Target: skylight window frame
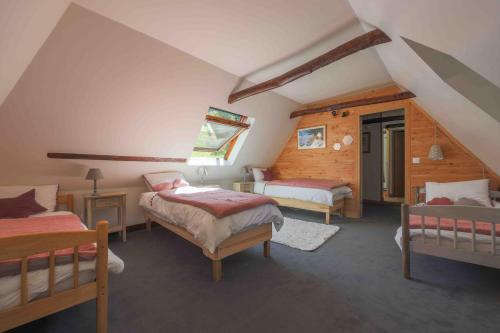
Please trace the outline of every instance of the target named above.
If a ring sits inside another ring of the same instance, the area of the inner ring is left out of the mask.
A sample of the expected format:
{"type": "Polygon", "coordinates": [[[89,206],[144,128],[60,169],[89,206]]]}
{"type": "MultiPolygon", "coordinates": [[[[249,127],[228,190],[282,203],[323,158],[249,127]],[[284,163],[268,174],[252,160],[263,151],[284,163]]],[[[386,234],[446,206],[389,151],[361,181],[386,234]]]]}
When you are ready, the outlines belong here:
{"type": "MultiPolygon", "coordinates": [[[[193,151],[204,152],[216,152],[220,150],[228,144],[234,143],[241,134],[251,126],[245,122],[247,118],[246,116],[241,116],[241,121],[236,121],[220,117],[207,114],[205,118],[205,123],[209,122],[214,123],[221,125],[233,127],[238,128],[238,129],[231,137],[226,140],[217,148],[195,147],[194,146],[193,151]]],[[[228,150],[229,154],[227,152],[225,158],[227,160],[231,150],[231,146],[228,150]]]]}

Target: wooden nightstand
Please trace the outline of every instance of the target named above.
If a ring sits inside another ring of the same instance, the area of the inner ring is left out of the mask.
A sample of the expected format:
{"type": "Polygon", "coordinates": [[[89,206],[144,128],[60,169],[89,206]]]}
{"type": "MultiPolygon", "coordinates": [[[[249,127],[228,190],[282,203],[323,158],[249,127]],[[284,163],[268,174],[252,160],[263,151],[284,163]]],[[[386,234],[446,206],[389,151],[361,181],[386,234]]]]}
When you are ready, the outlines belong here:
{"type": "Polygon", "coordinates": [[[122,241],[126,241],[126,192],[114,192],[112,193],[101,193],[96,196],[89,194],[84,195],[84,221],[89,229],[95,229],[95,225],[93,221],[93,213],[96,208],[117,208],[117,216],[118,224],[109,226],[109,233],[116,232],[121,233],[122,241]]]}
{"type": "Polygon", "coordinates": [[[249,193],[253,193],[253,189],[254,183],[252,182],[235,182],[234,184],[233,182],[233,187],[234,191],[245,192],[249,193]]]}

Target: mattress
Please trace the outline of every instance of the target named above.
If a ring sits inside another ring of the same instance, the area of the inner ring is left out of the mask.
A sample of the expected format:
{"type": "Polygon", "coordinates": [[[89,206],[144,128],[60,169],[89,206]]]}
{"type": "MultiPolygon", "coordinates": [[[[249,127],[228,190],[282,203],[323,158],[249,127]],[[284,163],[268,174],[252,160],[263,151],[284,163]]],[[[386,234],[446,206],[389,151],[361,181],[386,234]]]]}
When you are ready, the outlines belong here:
{"type": "Polygon", "coordinates": [[[352,198],[352,191],[348,186],[343,186],[330,190],[311,188],[285,186],[271,185],[264,181],[254,183],[254,192],[256,193],[274,197],[294,199],[299,200],[313,202],[330,206],[333,206],[335,201],[345,198],[352,198]]]}
{"type": "MultiPolygon", "coordinates": [[[[20,304],[20,275],[13,275],[0,278],[0,310],[6,309],[20,304]]],[[[47,268],[28,272],[28,300],[30,301],[43,296],[47,294],[49,271],[47,268]]],[[[73,274],[73,264],[59,265],[55,267],[55,279],[56,283],[55,287],[56,291],[62,291],[72,288],[73,274]]],[[[95,280],[95,260],[90,261],[79,261],[79,282],[82,284],[95,280]]],[[[121,273],[124,268],[124,262],[110,250],[108,250],[108,268],[109,272],[117,274],[121,273]]],[[[31,216],[45,216],[71,214],[71,212],[49,212],[33,215],[31,216]]]]}
{"type": "MultiPolygon", "coordinates": [[[[284,219],[279,209],[273,205],[265,205],[251,209],[219,219],[202,209],[184,204],[169,202],[161,198],[154,192],[146,192],[141,195],[139,202],[140,206],[158,216],[176,225],[183,227],[189,232],[206,248],[213,254],[218,245],[231,236],[250,227],[264,224],[273,223],[276,229],[279,230],[284,222],[284,219]]],[[[174,190],[179,194],[183,193],[204,192],[217,189],[213,188],[200,188],[187,186],[174,190]]]]}

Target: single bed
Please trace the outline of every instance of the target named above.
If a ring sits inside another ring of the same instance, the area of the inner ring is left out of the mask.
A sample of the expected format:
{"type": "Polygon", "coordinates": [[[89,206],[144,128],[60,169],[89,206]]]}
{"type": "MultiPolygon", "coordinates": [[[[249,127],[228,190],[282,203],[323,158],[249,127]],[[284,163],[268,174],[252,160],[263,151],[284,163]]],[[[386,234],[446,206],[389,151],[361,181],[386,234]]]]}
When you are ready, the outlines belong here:
{"type": "MultiPolygon", "coordinates": [[[[203,209],[187,204],[165,200],[159,194],[160,185],[180,179],[185,181],[184,176],[178,172],[164,172],[145,175],[146,185],[152,191],[141,194],[139,204],[143,208],[148,231],[151,231],[151,222],[154,222],[173,232],[202,249],[204,255],[212,260],[212,277],[214,281],[220,281],[222,277],[222,259],[233,254],[263,243],[263,253],[265,257],[270,256],[270,240],[272,236],[272,224],[278,230],[284,222],[283,216],[277,207],[272,204],[266,204],[223,217],[219,218],[203,209]]],[[[217,188],[184,186],[167,190],[174,195],[181,195],[199,193],[207,193],[221,190],[217,188]]],[[[235,196],[242,193],[233,192],[235,196]]]]}
{"type": "Polygon", "coordinates": [[[65,205],[68,211],[51,211],[17,219],[0,219],[0,231],[2,235],[11,234],[10,236],[0,237],[0,296],[0,331],[7,330],[92,299],[97,299],[97,332],[107,332],[107,280],[108,270],[117,274],[123,270],[123,262],[110,251],[107,246],[108,232],[108,225],[106,221],[99,222],[96,230],[87,230],[78,217],[72,214],[73,206],[73,195],[58,195],[53,204],[65,205]],[[46,225],[52,221],[59,223],[64,219],[74,221],[72,228],[63,228],[64,231],[54,231],[58,227],[46,225]],[[29,225],[38,229],[34,232],[24,232],[23,227],[29,225]],[[88,246],[92,247],[92,254],[89,258],[88,246]],[[52,230],[51,232],[39,232],[45,229],[52,230]]]}
{"type": "Polygon", "coordinates": [[[300,186],[274,185],[272,181],[258,180],[254,182],[254,192],[271,197],[278,202],[280,206],[290,207],[295,208],[320,212],[325,213],[325,224],[331,224],[331,214],[337,213],[342,216],[345,202],[345,198],[352,198],[352,189],[344,185],[329,189],[325,189],[300,186]]]}
{"type": "MultiPolygon", "coordinates": [[[[434,256],[486,266],[500,268],[500,206],[496,200],[500,197],[500,192],[491,190],[489,200],[481,199],[488,191],[487,181],[479,184],[481,188],[473,189],[477,184],[468,183],[464,190],[473,194],[482,201],[486,202],[487,207],[455,205],[418,204],[414,206],[402,205],[401,216],[401,227],[397,230],[395,239],[402,251],[403,274],[405,278],[411,278],[410,256],[412,252],[434,256]]],[[[448,190],[440,183],[439,200],[443,197],[456,199],[459,195],[456,194],[456,188],[463,194],[464,188],[462,184],[450,183],[452,191],[448,190]]],[[[426,190],[432,198],[436,197],[432,186],[426,190]]],[[[419,195],[424,191],[418,190],[419,195]]]]}

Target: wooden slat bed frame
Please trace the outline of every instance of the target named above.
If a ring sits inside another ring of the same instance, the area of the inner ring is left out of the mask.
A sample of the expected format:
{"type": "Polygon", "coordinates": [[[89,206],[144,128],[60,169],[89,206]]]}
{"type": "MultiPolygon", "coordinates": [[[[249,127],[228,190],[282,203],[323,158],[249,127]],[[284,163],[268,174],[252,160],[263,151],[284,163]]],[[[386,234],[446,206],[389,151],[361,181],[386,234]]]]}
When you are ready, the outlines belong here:
{"type": "Polygon", "coordinates": [[[330,206],[309,201],[305,201],[301,200],[277,197],[270,197],[278,202],[279,206],[282,206],[307,210],[325,213],[325,223],[330,225],[331,221],[331,215],[337,212],[343,217],[344,202],[344,198],[339,200],[335,200],[333,206],[330,206]]]}
{"type": "MultiPolygon", "coordinates": [[[[500,224],[500,209],[487,207],[453,206],[410,206],[403,204],[401,209],[402,239],[402,254],[403,274],[405,278],[411,279],[410,258],[411,252],[441,257],[453,260],[471,263],[500,269],[500,250],[497,243],[495,231],[491,232],[491,249],[488,253],[477,251],[476,228],[476,221],[491,223],[492,230],[495,230],[497,224],[500,224]],[[416,239],[411,239],[409,224],[410,214],[415,215],[437,217],[437,234],[435,239],[426,238],[425,233],[425,224],[422,224],[422,238],[416,239]],[[457,248],[458,237],[457,234],[457,219],[469,220],[472,224],[472,228],[470,244],[470,250],[466,250],[457,248]],[[455,221],[454,225],[453,246],[447,246],[441,243],[440,226],[440,218],[449,218],[455,221]]],[[[500,198],[500,192],[492,191],[492,199],[500,198]]]]}
{"type": "MultiPolygon", "coordinates": [[[[0,239],[0,260],[17,259],[21,258],[21,304],[17,306],[0,311],[0,333],[73,306],[97,298],[97,320],[96,327],[98,333],[107,333],[108,281],[108,221],[99,221],[95,230],[42,233],[22,235],[0,239]],[[73,257],[73,288],[59,292],[55,292],[55,251],[61,249],[72,248],[91,243],[97,243],[96,272],[96,280],[85,284],[79,284],[79,264],[77,252],[73,257]],[[48,296],[28,301],[28,257],[35,254],[49,252],[49,277],[48,296]]],[[[65,204],[68,210],[73,210],[73,195],[58,195],[58,204],[65,204]]]]}
{"type": "Polygon", "coordinates": [[[151,232],[151,223],[154,222],[169,230],[202,249],[204,255],[212,260],[212,277],[215,282],[222,280],[222,259],[228,256],[255,246],[263,242],[263,253],[264,257],[270,257],[270,240],[272,237],[272,225],[268,224],[260,225],[235,234],[221,243],[216,249],[213,254],[199,242],[185,229],[176,225],[161,217],[149,211],[145,211],[144,215],[146,222],[147,230],[151,232]]]}

